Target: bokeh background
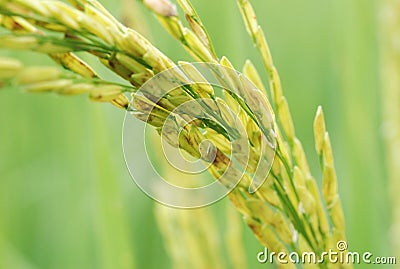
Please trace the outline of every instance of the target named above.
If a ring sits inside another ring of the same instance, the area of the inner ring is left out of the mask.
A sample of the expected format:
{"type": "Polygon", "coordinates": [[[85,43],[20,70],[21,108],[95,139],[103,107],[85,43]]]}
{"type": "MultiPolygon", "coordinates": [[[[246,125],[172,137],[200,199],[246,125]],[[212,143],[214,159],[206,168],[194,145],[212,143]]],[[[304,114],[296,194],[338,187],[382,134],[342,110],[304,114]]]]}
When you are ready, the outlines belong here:
{"type": "MultiPolygon", "coordinates": [[[[0,268],[105,268],[172,268],[154,216],[154,202],[143,194],[134,184],[125,166],[122,152],[121,135],[124,113],[109,105],[91,103],[84,97],[62,97],[51,95],[36,95],[23,93],[17,89],[0,90],[0,268]]],[[[260,21],[267,35],[275,62],[278,68],[294,119],[298,137],[302,140],[314,174],[321,181],[317,158],[314,149],[312,122],[318,105],[323,105],[328,128],[332,140],[342,199],[346,217],[349,249],[353,251],[369,251],[378,256],[395,255],[390,246],[389,233],[391,210],[399,206],[390,202],[388,181],[385,169],[385,153],[381,129],[380,50],[379,26],[380,18],[380,2],[372,0],[299,1],[253,0],[260,21]]],[[[210,33],[219,56],[226,55],[239,70],[249,57],[262,70],[262,63],[245,30],[234,0],[192,0],[210,33]]],[[[175,60],[191,60],[178,43],[166,34],[150,13],[139,4],[131,6],[118,1],[100,1],[117,16],[132,20],[162,51],[175,60]]],[[[262,248],[247,228],[243,226],[243,243],[250,268],[269,268],[256,262],[256,255],[262,248]]],[[[29,63],[52,64],[44,57],[36,54],[5,52],[29,63]]],[[[212,210],[218,214],[226,200],[214,205],[212,210]]],[[[222,228],[229,224],[221,216],[217,221],[222,228]]]]}

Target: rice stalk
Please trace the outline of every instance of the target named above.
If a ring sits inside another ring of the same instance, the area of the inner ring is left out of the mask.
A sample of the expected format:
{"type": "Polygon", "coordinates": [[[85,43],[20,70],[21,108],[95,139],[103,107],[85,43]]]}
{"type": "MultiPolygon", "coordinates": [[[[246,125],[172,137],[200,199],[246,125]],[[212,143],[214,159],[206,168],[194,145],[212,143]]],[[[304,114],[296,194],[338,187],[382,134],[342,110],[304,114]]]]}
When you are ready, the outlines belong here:
{"type": "MultiPolygon", "coordinates": [[[[323,172],[323,188],[321,194],[309,169],[303,147],[297,137],[287,101],[283,94],[279,75],[274,65],[263,31],[259,26],[253,9],[247,0],[239,0],[238,4],[243,16],[247,30],[261,53],[267,71],[273,101],[271,106],[266,94],[249,88],[242,89],[243,99],[224,91],[224,99],[217,98],[207,83],[179,88],[154,103],[154,96],[136,96],[130,106],[123,92],[133,92],[155,75],[176,65],[140,34],[120,23],[96,1],[72,1],[74,7],[58,1],[24,0],[11,1],[1,0],[0,5],[2,20],[19,20],[24,27],[11,27],[7,24],[2,24],[10,33],[0,36],[0,47],[36,51],[52,55],[70,55],[74,52],[81,51],[94,55],[109,69],[129,82],[132,86],[103,84],[95,75],[84,75],[81,69],[85,64],[75,57],[69,65],[56,58],[56,62],[81,75],[82,83],[89,89],[93,82],[100,91],[85,89],[95,101],[106,101],[132,112],[138,118],[159,129],[176,107],[185,102],[201,98],[210,99],[201,107],[207,112],[218,116],[219,122],[227,129],[235,131],[236,123],[225,110],[226,106],[236,111],[246,130],[250,147],[250,158],[244,175],[238,186],[229,194],[229,198],[262,244],[274,251],[296,251],[300,253],[311,250],[318,254],[333,247],[338,240],[345,240],[344,218],[337,190],[337,181],[333,162],[332,151],[321,109],[317,112],[314,127],[317,152],[320,158],[323,172]],[[271,156],[264,156],[259,140],[263,136],[277,139],[276,154],[270,174],[264,184],[255,192],[251,192],[251,178],[260,162],[271,156]],[[249,109],[245,102],[267,107],[273,107],[276,117],[269,118],[249,109]],[[155,108],[150,112],[145,109],[154,104],[155,108]],[[330,215],[328,220],[325,210],[330,215]]],[[[187,28],[177,15],[177,8],[169,0],[143,0],[144,4],[153,12],[166,30],[182,43],[183,47],[197,60],[217,64],[234,69],[226,57],[218,58],[215,54],[211,41],[198,15],[188,0],[178,2],[184,12],[191,29],[187,28]]],[[[180,147],[197,159],[202,156],[199,148],[201,141],[210,137],[216,146],[216,158],[208,170],[217,180],[228,170],[230,161],[226,146],[229,142],[223,129],[203,119],[186,126],[179,134],[177,142],[173,133],[162,133],[172,145],[180,147]]],[[[30,91],[51,91],[59,93],[66,93],[78,83],[70,78],[56,78],[26,86],[30,91]]],[[[219,79],[228,88],[243,88],[245,78],[241,75],[220,74],[219,79]]],[[[189,63],[178,62],[184,73],[175,75],[178,80],[187,81],[200,75],[189,63]]],[[[246,76],[262,90],[266,89],[253,65],[248,61],[243,69],[246,76]]],[[[320,264],[320,268],[347,268],[352,266],[320,264]]],[[[232,183],[226,179],[219,182],[229,187],[232,183]]],[[[234,168],[232,178],[239,173],[234,168]]],[[[293,265],[279,265],[286,268],[293,265]]]]}
{"type": "MultiPolygon", "coordinates": [[[[307,234],[306,230],[311,228],[304,227],[307,222],[302,220],[300,215],[297,211],[295,203],[298,203],[298,197],[296,197],[297,193],[291,193],[291,199],[285,196],[289,196],[285,193],[287,190],[285,187],[287,187],[293,186],[290,176],[286,183],[284,187],[280,181],[281,186],[277,187],[278,190],[277,193],[280,193],[283,197],[280,199],[284,201],[283,205],[289,208],[281,208],[281,210],[291,210],[294,219],[293,222],[296,223],[296,229],[302,230],[302,235],[306,237],[309,244],[314,244],[313,248],[316,249],[317,242],[313,243],[311,239],[314,236],[307,234]]],[[[288,113],[287,104],[283,98],[281,107],[285,110],[279,114],[286,117],[283,121],[285,124],[285,126],[291,126],[290,130],[293,130],[293,125],[291,122],[290,114],[288,113]]],[[[178,25],[182,32],[188,30],[182,26],[182,24],[179,20],[176,15],[171,20],[171,16],[163,16],[162,23],[168,22],[171,23],[171,21],[178,25]]],[[[254,68],[250,68],[249,64],[247,64],[245,69],[248,73],[252,73],[247,77],[259,78],[258,74],[254,74],[255,72],[254,68]]],[[[287,157],[281,165],[288,167],[286,162],[290,162],[290,158],[287,150],[281,150],[283,151],[278,153],[286,155],[287,157]]],[[[248,206],[245,201],[239,203],[236,199],[242,199],[238,194],[234,201],[237,207],[248,206]]],[[[228,59],[222,58],[220,61],[221,64],[228,67],[233,68],[228,59]]],[[[281,232],[286,239],[286,243],[290,244],[292,240],[288,240],[289,236],[285,232],[281,232]]],[[[242,213],[246,214],[253,211],[251,210],[242,209],[242,213]]],[[[255,222],[250,225],[253,229],[260,229],[259,227],[255,227],[255,222]]],[[[178,36],[173,34],[171,35],[181,41],[181,36],[178,36]]],[[[254,83],[260,85],[260,79],[259,79],[254,83]]],[[[156,14],[159,19],[160,14],[153,10],[156,14]]],[[[232,197],[236,195],[233,192],[231,196],[232,197]]],[[[278,148],[279,146],[279,135],[278,137],[278,148]]],[[[275,198],[277,195],[275,191],[274,196],[275,198]]],[[[260,232],[255,231],[256,235],[260,232]]],[[[185,46],[185,42],[183,41],[183,45],[185,46]]],[[[311,194],[307,197],[310,198],[311,194]]],[[[286,128],[287,131],[290,128],[286,128]]],[[[278,227],[280,225],[275,225],[278,227]]]]}
{"type": "MultiPolygon", "coordinates": [[[[49,92],[56,93],[62,95],[70,95],[87,94],[91,100],[99,102],[111,102],[117,105],[118,97],[127,92],[131,92],[135,90],[133,87],[122,85],[115,83],[93,78],[89,79],[67,71],[63,71],[56,67],[36,66],[27,67],[17,60],[9,58],[0,58],[0,69],[4,71],[1,76],[3,87],[17,85],[24,91],[36,93],[49,92]]],[[[122,99],[120,105],[122,109],[128,105],[122,99]]]]}

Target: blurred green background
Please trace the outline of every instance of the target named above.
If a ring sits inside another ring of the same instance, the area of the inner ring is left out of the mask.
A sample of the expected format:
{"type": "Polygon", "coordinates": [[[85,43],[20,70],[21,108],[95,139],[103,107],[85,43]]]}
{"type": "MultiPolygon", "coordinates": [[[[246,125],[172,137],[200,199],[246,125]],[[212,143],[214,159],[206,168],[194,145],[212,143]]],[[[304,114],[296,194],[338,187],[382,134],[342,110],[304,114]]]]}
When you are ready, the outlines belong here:
{"type": "MultiPolygon", "coordinates": [[[[125,166],[121,143],[121,132],[124,113],[108,105],[91,103],[84,97],[63,97],[22,93],[16,89],[0,90],[0,268],[134,268],[170,268],[170,263],[157,228],[153,212],[154,203],[135,186],[125,166]]],[[[259,19],[266,33],[294,119],[298,137],[302,140],[314,173],[320,182],[317,156],[314,152],[312,124],[316,108],[320,103],[324,107],[328,129],[332,140],[342,199],[346,217],[349,249],[353,251],[369,251],[378,256],[392,255],[389,242],[390,204],[384,166],[383,144],[380,132],[381,112],[379,80],[378,0],[297,1],[253,0],[259,19]]],[[[234,0],[192,0],[210,33],[219,56],[226,55],[239,70],[249,57],[262,70],[262,62],[246,33],[234,0]]],[[[139,24],[147,24],[152,40],[162,51],[175,60],[191,60],[178,43],[167,35],[147,10],[141,7],[139,11],[123,9],[120,1],[100,1],[117,16],[142,14],[139,24]]],[[[256,263],[256,254],[263,249],[246,227],[244,242],[250,268],[267,268],[256,263]]],[[[31,63],[52,63],[41,56],[33,54],[9,53],[31,63]]],[[[217,212],[223,207],[214,206],[217,212]]]]}

